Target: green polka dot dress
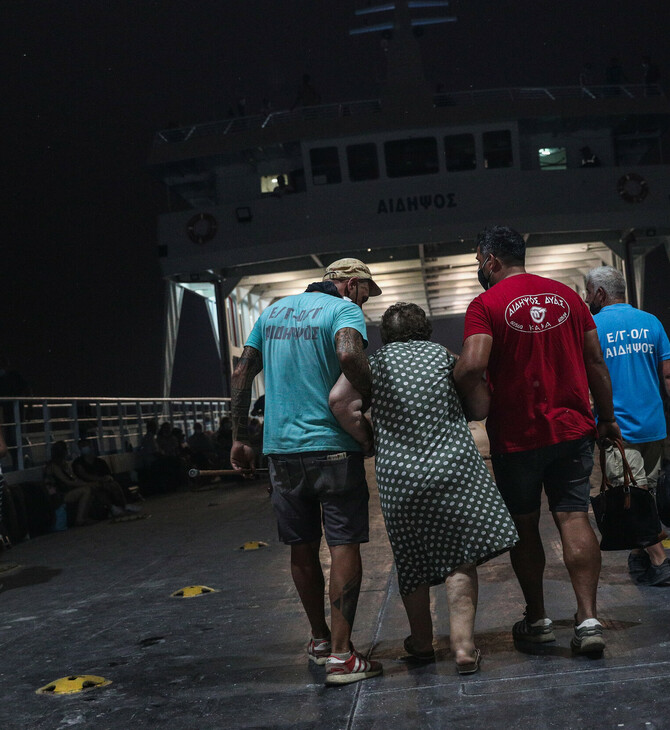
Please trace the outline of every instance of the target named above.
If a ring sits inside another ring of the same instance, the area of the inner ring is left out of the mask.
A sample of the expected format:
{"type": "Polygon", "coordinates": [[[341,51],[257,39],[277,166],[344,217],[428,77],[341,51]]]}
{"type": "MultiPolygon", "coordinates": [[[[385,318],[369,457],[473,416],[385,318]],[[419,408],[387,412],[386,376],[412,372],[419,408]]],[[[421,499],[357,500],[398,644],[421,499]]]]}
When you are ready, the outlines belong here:
{"type": "Polygon", "coordinates": [[[452,380],[455,358],[440,344],[424,341],[386,344],[370,357],[373,381],[372,408],[376,447],[376,475],[384,519],[397,566],[400,594],[409,595],[421,584],[438,585],[456,568],[467,563],[480,564],[511,548],[518,538],[514,524],[473,439],[452,380]]]}

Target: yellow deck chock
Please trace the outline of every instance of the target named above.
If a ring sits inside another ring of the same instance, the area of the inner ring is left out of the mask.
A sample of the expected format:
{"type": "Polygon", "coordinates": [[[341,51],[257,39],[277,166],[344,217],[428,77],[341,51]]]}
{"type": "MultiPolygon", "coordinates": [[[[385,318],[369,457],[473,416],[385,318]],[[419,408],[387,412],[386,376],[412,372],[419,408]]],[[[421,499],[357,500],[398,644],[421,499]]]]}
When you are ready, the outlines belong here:
{"type": "Polygon", "coordinates": [[[662,544],[664,548],[670,548],[670,539],[666,539],[662,541],[662,544]]]}
{"type": "Polygon", "coordinates": [[[268,547],[268,543],[260,541],[248,541],[243,544],[238,550],[256,550],[264,547],[268,547]]]}
{"type": "Polygon", "coordinates": [[[62,678],[48,684],[36,690],[36,694],[71,694],[109,685],[113,682],[100,676],[90,675],[73,675],[62,678]]]}
{"type": "Polygon", "coordinates": [[[182,598],[195,597],[206,594],[213,593],[218,591],[210,587],[198,585],[194,585],[192,586],[188,586],[178,590],[171,594],[171,597],[178,597],[182,598]]]}

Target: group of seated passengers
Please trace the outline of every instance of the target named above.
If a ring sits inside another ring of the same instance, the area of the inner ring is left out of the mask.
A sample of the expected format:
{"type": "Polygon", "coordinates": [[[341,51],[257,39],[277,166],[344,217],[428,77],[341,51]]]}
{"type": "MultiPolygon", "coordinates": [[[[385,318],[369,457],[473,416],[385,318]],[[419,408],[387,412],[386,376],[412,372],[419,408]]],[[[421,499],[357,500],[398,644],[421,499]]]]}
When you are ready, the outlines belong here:
{"type": "MultiPolygon", "coordinates": [[[[188,472],[192,467],[200,470],[223,469],[231,469],[230,458],[230,450],[232,446],[232,423],[230,417],[222,417],[218,430],[214,433],[205,431],[202,423],[196,422],[192,434],[186,439],[184,432],[167,421],[159,425],[156,419],[147,420],[146,431],[138,448],[142,458],[142,464],[138,474],[142,491],[148,493],[160,493],[185,487],[188,483],[188,472]]],[[[262,424],[255,418],[258,446],[262,448],[262,424]]]]}
{"type": "Polygon", "coordinates": [[[92,505],[96,504],[99,510],[96,514],[101,517],[117,517],[142,511],[137,506],[128,503],[125,492],[119,483],[114,479],[106,462],[95,454],[93,446],[86,437],[78,442],[79,456],[71,462],[68,447],[65,441],[57,441],[52,446],[50,459],[45,466],[44,473],[45,485],[55,507],[59,501],[74,507],[74,524],[78,526],[90,524],[96,521],[91,514],[92,505]]]}
{"type": "Polygon", "coordinates": [[[142,458],[142,463],[138,471],[139,480],[142,491],[151,494],[174,490],[186,486],[187,482],[188,463],[186,450],[182,433],[180,429],[173,429],[172,425],[167,421],[161,424],[159,429],[157,419],[152,419],[146,423],[146,431],[138,448],[142,458]]]}
{"type": "MultiPolygon", "coordinates": [[[[221,418],[218,430],[214,433],[204,431],[202,424],[195,422],[194,431],[187,441],[192,465],[199,470],[216,469],[231,469],[230,458],[230,452],[232,445],[232,422],[229,416],[221,418]]],[[[251,418],[249,422],[249,432],[252,445],[255,449],[259,463],[262,456],[263,430],[263,422],[258,418],[251,418]]]]}
{"type": "MultiPolygon", "coordinates": [[[[232,444],[232,423],[230,417],[222,417],[217,433],[205,432],[202,423],[195,423],[193,433],[187,440],[181,429],[174,427],[167,421],[159,426],[155,418],[147,422],[146,431],[138,448],[143,462],[138,470],[141,491],[149,493],[160,493],[184,487],[188,484],[188,469],[195,468],[200,470],[217,469],[230,469],[230,451],[232,444]]],[[[116,517],[141,511],[138,507],[128,502],[124,489],[114,478],[106,462],[96,455],[94,445],[89,439],[83,438],[78,443],[79,456],[73,460],[65,441],[57,441],[51,447],[51,457],[44,469],[45,485],[54,505],[65,503],[70,509],[75,525],[86,525],[97,521],[94,517],[116,517]]],[[[262,423],[257,417],[250,421],[250,431],[255,442],[260,460],[262,449],[262,423]]]]}

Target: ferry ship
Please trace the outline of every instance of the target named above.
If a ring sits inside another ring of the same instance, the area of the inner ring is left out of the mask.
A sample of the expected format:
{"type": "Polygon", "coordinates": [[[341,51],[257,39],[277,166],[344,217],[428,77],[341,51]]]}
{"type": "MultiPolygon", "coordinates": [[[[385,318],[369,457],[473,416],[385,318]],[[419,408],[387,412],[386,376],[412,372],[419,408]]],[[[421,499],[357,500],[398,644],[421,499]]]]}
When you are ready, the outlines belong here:
{"type": "MultiPolygon", "coordinates": [[[[450,661],[442,595],[434,595],[437,662],[418,666],[398,660],[406,628],[389,545],[373,488],[370,543],[366,546],[365,583],[356,617],[356,644],[385,662],[388,677],[359,684],[354,693],[318,692],[319,670],[304,654],[299,599],[287,593],[287,554],[278,548],[271,507],[263,481],[228,490],[167,494],[152,503],[152,520],[83,529],[20,544],[0,567],[3,608],[3,656],[9,669],[0,673],[5,728],[80,725],[113,728],[171,723],[175,727],[378,727],[387,723],[405,727],[569,728],[667,727],[670,708],[663,678],[668,670],[667,598],[662,589],[635,584],[620,552],[605,552],[598,598],[608,644],[603,658],[571,656],[574,597],[556,538],[547,543],[547,607],[555,621],[556,643],[522,647],[509,634],[525,605],[506,555],[481,567],[477,636],[484,658],[483,673],[470,679],[457,674],[450,661]]],[[[259,311],[276,297],[299,291],[337,257],[354,255],[368,262],[384,293],[364,307],[372,335],[385,307],[400,299],[418,302],[431,314],[438,338],[458,338],[466,305],[478,293],[473,236],[487,224],[512,224],[528,238],[528,270],[557,278],[580,291],[588,268],[607,262],[625,270],[631,303],[655,310],[668,327],[669,104],[660,87],[517,88],[433,94],[421,84],[408,4],[396,1],[392,43],[401,42],[400,63],[380,98],[316,106],[158,132],[151,153],[151,166],[167,185],[174,204],[159,220],[159,254],[169,291],[165,389],[169,392],[181,301],[187,289],[205,298],[225,373],[229,372],[259,311]],[[586,146],[601,164],[582,166],[586,146]]],[[[6,481],[38,480],[51,442],[94,433],[114,471],[132,468],[146,420],[161,415],[189,432],[196,420],[210,430],[228,411],[227,399],[23,399],[11,403],[15,469],[6,481]],[[25,470],[24,443],[33,470],[25,470]]],[[[5,507],[25,514],[15,544],[26,536],[25,503],[20,490],[5,490],[5,507]]],[[[544,535],[555,529],[546,509],[540,525],[544,535]]]]}
{"type": "Polygon", "coordinates": [[[665,287],[669,267],[670,103],[658,85],[577,86],[489,89],[433,93],[422,77],[418,43],[413,30],[412,7],[422,3],[400,1],[372,9],[392,13],[392,22],[371,27],[390,37],[388,79],[379,98],[311,106],[157,132],[150,155],[150,167],[167,185],[173,207],[159,218],[158,254],[170,292],[165,391],[168,395],[182,293],[188,289],[206,298],[225,378],[229,376],[255,318],[275,298],[303,290],[306,283],[320,278],[325,265],[338,258],[353,255],[369,264],[384,293],[366,304],[364,312],[373,332],[385,308],[400,299],[422,305],[434,322],[437,339],[458,351],[466,306],[480,291],[476,275],[474,236],[488,224],[509,224],[524,234],[528,245],[527,270],[557,279],[582,292],[584,274],[595,265],[611,264],[625,271],[631,303],[651,310],[670,326],[665,287]]]}

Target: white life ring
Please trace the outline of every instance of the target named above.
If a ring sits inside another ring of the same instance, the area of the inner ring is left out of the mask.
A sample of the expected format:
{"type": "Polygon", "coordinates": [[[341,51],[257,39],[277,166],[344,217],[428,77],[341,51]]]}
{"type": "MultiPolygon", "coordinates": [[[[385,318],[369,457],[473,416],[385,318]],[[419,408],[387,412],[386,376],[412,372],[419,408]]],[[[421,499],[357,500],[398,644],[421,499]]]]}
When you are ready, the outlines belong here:
{"type": "Polygon", "coordinates": [[[216,233],[218,226],[216,219],[210,214],[201,212],[190,218],[186,227],[189,238],[195,243],[201,245],[213,239],[216,233]]]}

